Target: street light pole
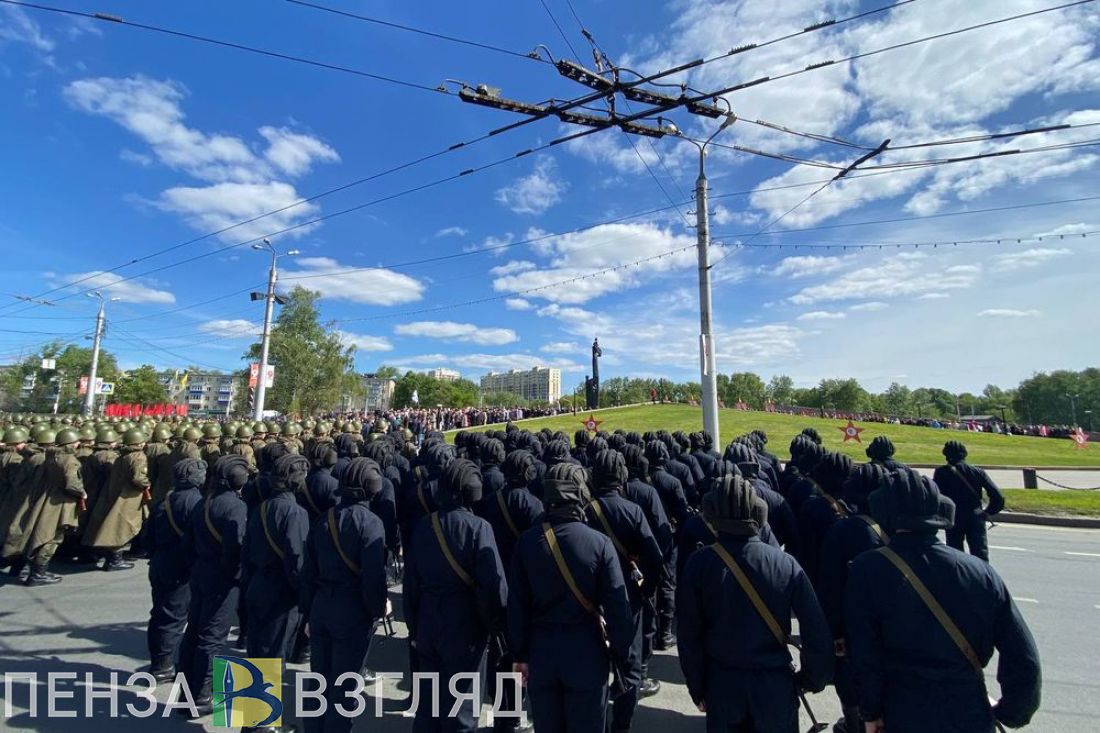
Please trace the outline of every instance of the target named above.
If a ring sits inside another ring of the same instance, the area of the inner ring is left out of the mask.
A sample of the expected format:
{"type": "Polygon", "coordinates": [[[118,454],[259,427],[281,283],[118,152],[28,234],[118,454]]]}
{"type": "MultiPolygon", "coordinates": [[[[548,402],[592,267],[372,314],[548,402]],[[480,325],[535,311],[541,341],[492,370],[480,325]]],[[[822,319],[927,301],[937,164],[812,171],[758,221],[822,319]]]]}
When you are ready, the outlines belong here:
{"type": "Polygon", "coordinates": [[[721,446],[718,412],[717,387],[717,375],[714,340],[712,326],[712,290],[709,254],[710,237],[709,232],[709,215],[707,181],[705,170],[706,148],[715,137],[735,122],[737,118],[730,111],[719,128],[702,144],[686,138],[674,126],[670,126],[672,132],[696,146],[699,152],[699,171],[695,187],[700,323],[699,347],[700,351],[701,393],[704,429],[713,438],[715,446],[721,446]]]}
{"type": "MultiPolygon", "coordinates": [[[[256,388],[253,419],[260,422],[263,416],[266,393],[266,377],[269,355],[271,323],[273,312],[273,307],[276,299],[275,288],[277,280],[277,261],[279,254],[268,239],[264,237],[262,245],[256,243],[251,247],[256,250],[268,250],[271,255],[271,261],[267,289],[265,297],[265,311],[262,336],[261,356],[256,388]]],[[[290,256],[298,254],[297,250],[291,250],[285,253],[290,256]]]]}
{"type": "Polygon", "coordinates": [[[1078,423],[1076,409],[1076,401],[1080,394],[1072,394],[1074,395],[1067,394],[1066,397],[1070,400],[1071,404],[1072,413],[1073,419],[1073,424],[1074,428],[1078,428],[1078,423]]]}
{"type": "MultiPolygon", "coordinates": [[[[88,416],[92,415],[94,411],[96,392],[95,387],[96,383],[101,342],[105,320],[105,304],[106,300],[100,291],[93,291],[87,296],[99,299],[99,307],[96,319],[95,333],[93,339],[93,349],[90,370],[83,408],[83,415],[88,416]]],[[[110,298],[111,301],[117,301],[119,298],[110,298]]]]}

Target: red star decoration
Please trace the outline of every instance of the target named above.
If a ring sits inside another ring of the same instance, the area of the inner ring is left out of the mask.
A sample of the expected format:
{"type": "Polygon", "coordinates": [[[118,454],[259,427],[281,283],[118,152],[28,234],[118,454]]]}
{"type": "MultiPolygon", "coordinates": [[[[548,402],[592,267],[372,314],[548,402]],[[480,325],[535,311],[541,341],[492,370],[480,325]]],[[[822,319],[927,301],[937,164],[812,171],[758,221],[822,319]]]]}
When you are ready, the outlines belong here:
{"type": "Polygon", "coordinates": [[[1086,448],[1090,436],[1079,427],[1075,432],[1070,434],[1070,439],[1074,442],[1076,450],[1082,450],[1086,448]]]}
{"type": "Polygon", "coordinates": [[[597,432],[602,421],[591,417],[589,417],[582,422],[582,424],[587,432],[597,432]]]}
{"type": "Polygon", "coordinates": [[[850,419],[847,425],[842,427],[838,427],[844,434],[843,442],[854,441],[858,443],[861,443],[860,433],[864,431],[864,428],[856,427],[850,419]]]}

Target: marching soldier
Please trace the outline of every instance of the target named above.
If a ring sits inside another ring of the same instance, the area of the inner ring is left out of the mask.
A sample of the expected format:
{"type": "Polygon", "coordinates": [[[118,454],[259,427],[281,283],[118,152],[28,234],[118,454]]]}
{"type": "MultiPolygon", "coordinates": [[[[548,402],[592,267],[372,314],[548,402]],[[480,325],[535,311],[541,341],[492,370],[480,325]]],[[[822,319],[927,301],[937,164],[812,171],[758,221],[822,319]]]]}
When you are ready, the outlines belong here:
{"type": "Polygon", "coordinates": [[[254,433],[253,429],[248,426],[242,426],[236,429],[233,444],[226,452],[231,455],[239,455],[245,458],[248,468],[250,476],[255,476],[258,472],[258,467],[255,450],[252,442],[254,433]]]}
{"type": "Polygon", "coordinates": [[[798,517],[801,549],[796,556],[815,587],[820,587],[819,572],[822,545],[826,534],[831,526],[847,515],[847,508],[838,500],[844,485],[851,473],[853,464],[851,458],[843,454],[830,452],[817,465],[811,474],[816,487],[815,494],[803,502],[798,517]]]}
{"type": "Polygon", "coordinates": [[[340,488],[340,502],[314,519],[307,541],[303,563],[301,611],[307,616],[311,650],[311,670],[324,676],[327,683],[325,693],[328,704],[324,717],[306,719],[306,730],[316,733],[351,731],[354,721],[337,713],[336,703],[346,704],[346,696],[352,687],[350,679],[339,686],[335,683],[343,674],[362,670],[369,643],[368,629],[388,612],[385,560],[385,534],[381,521],[369,510],[368,501],[382,488],[382,475],[374,461],[361,458],[350,464],[340,488]]]}
{"type": "Polygon", "coordinates": [[[145,452],[148,463],[152,497],[151,506],[156,506],[172,489],[173,480],[172,469],[175,462],[174,453],[167,443],[172,434],[167,427],[158,426],[154,429],[150,442],[146,444],[145,452]]]}
{"type": "Polygon", "coordinates": [[[37,482],[38,470],[46,460],[46,451],[54,445],[55,433],[43,425],[32,430],[32,441],[26,444],[24,456],[9,493],[4,499],[3,513],[0,517],[0,538],[3,542],[0,552],[0,561],[10,567],[9,572],[10,577],[22,577],[26,570],[26,562],[23,553],[27,539],[27,528],[24,520],[40,494],[37,482]]]}
{"type": "Polygon", "coordinates": [[[105,553],[103,571],[113,571],[129,569],[134,566],[133,562],[123,559],[121,551],[138,536],[147,513],[151,495],[147,459],[144,452],[145,436],[138,428],[130,428],[123,436],[123,446],[120,456],[112,467],[109,480],[97,502],[87,526],[83,539],[83,545],[105,553]]]}
{"type": "Polygon", "coordinates": [[[610,660],[624,660],[630,655],[637,631],[619,559],[610,538],[586,525],[585,507],[590,502],[586,470],[572,464],[558,464],[542,480],[546,510],[543,522],[524,532],[517,543],[511,570],[508,606],[508,640],[517,670],[528,689],[531,708],[541,733],[604,733],[610,660]]]}
{"type": "Polygon", "coordinates": [[[288,423],[280,436],[279,440],[287,446],[289,452],[300,455],[304,455],[304,450],[305,446],[300,437],[302,433],[302,426],[295,422],[288,423]]]}
{"type": "Polygon", "coordinates": [[[737,466],[737,473],[750,483],[755,493],[768,507],[767,521],[777,541],[789,553],[798,558],[802,546],[798,522],[787,500],[779,493],[771,489],[769,483],[759,475],[760,467],[758,455],[748,443],[734,442],[727,447],[724,460],[737,466]]]}
{"type": "Polygon", "coordinates": [[[1004,498],[999,489],[982,468],[966,463],[967,449],[961,442],[952,440],[944,444],[943,453],[948,462],[934,471],[934,481],[941,492],[956,504],[955,525],[946,531],[946,540],[948,545],[960,551],[964,549],[964,538],[970,553],[988,562],[989,558],[988,550],[986,521],[988,517],[997,515],[1004,507],[1004,498]],[[988,495],[989,503],[983,508],[983,492],[988,495]]]}
{"type": "Polygon", "coordinates": [[[78,513],[86,498],[82,487],[79,461],[75,455],[80,441],[79,433],[71,428],[65,428],[56,435],[56,447],[46,450],[46,458],[35,477],[40,493],[24,521],[27,530],[24,554],[31,569],[25,585],[37,586],[61,582],[61,576],[48,572],[48,566],[68,530],[78,527],[78,513]]]}
{"type": "Polygon", "coordinates": [[[335,448],[331,443],[318,443],[309,456],[311,468],[306,480],[306,486],[298,495],[299,503],[309,512],[311,520],[315,519],[339,502],[339,482],[332,475],[332,470],[338,460],[335,448]]]}
{"type": "Polygon", "coordinates": [[[119,455],[117,448],[118,436],[112,428],[102,428],[96,433],[95,452],[85,461],[83,469],[83,483],[87,498],[87,510],[81,518],[82,532],[86,527],[88,522],[96,510],[100,498],[109,481],[112,468],[119,455]]]}
{"type": "Polygon", "coordinates": [[[207,464],[208,469],[207,474],[210,479],[214,476],[214,467],[217,461],[222,456],[222,450],[220,446],[220,441],[222,437],[222,429],[216,424],[210,423],[202,427],[202,442],[200,448],[200,453],[201,457],[207,464]]]}
{"type": "Polygon", "coordinates": [[[905,466],[894,459],[896,448],[890,439],[885,436],[876,436],[870,443],[865,452],[871,462],[881,465],[888,471],[895,471],[905,466]]]}
{"type": "Polygon", "coordinates": [[[727,474],[716,481],[703,500],[703,514],[719,535],[716,543],[695,552],[687,562],[678,591],[679,631],[678,653],[690,696],[700,710],[706,713],[708,731],[744,730],[798,733],[798,691],[821,691],[832,676],[833,649],[828,627],[809,580],[793,557],[760,541],[753,513],[755,498],[752,487],[741,477],[727,474]],[[795,675],[788,649],[792,614],[798,619],[801,638],[801,669],[795,675]]]}
{"type": "Polygon", "coordinates": [[[211,679],[213,657],[224,653],[233,613],[237,607],[240,588],[242,546],[247,522],[247,508],[239,493],[250,478],[248,461],[241,455],[225,455],[216,462],[210,491],[192,513],[190,526],[186,529],[185,543],[190,549],[191,577],[190,582],[191,600],[186,631],[181,645],[180,670],[185,674],[200,716],[210,714],[213,708],[211,679]]]}
{"type": "MultiPolygon", "coordinates": [[[[469,694],[472,682],[466,678],[456,685],[455,675],[477,673],[491,635],[503,633],[507,587],[491,526],[470,510],[482,497],[481,474],[474,462],[458,458],[448,464],[441,474],[438,490],[440,510],[420,519],[415,528],[406,561],[403,591],[410,639],[415,646],[420,673],[436,673],[448,683],[439,685],[440,711],[450,711],[455,704],[455,692],[469,694]]],[[[457,717],[445,721],[433,717],[429,706],[419,705],[413,731],[449,730],[476,731],[478,719],[471,700],[461,704],[457,717]]]]}
{"type": "Polygon", "coordinates": [[[3,506],[14,490],[15,481],[20,469],[28,438],[25,428],[14,426],[6,429],[3,433],[2,441],[3,445],[0,449],[0,516],[3,516],[3,506]]]}
{"type": "Polygon", "coordinates": [[[851,564],[844,613],[849,654],[858,692],[859,708],[868,733],[911,733],[948,730],[993,733],[997,721],[1010,728],[1026,726],[1040,704],[1041,673],[1038,652],[1030,632],[1002,579],[988,563],[942,544],[936,533],[952,526],[954,508],[949,498],[941,496],[935,484],[911,469],[903,468],[889,475],[887,485],[869,496],[871,514],[891,538],[888,546],[859,555],[851,564]],[[983,669],[996,649],[999,655],[997,676],[1001,698],[991,705],[986,688],[983,669]]]}
{"type": "Polygon", "coordinates": [[[634,635],[629,654],[623,661],[625,691],[612,701],[611,731],[628,731],[640,696],[655,695],[660,688],[659,681],[644,678],[643,607],[651,603],[664,571],[664,559],[660,548],[640,507],[627,499],[624,494],[629,479],[626,464],[621,453],[608,449],[597,454],[592,461],[590,472],[593,489],[593,499],[585,511],[590,526],[607,534],[619,555],[623,577],[627,579],[627,586],[634,626],[634,635]]]}
{"type": "Polygon", "coordinates": [[[202,459],[193,457],[180,460],[172,467],[173,489],[162,502],[153,508],[147,527],[149,542],[149,575],[153,604],[147,629],[147,641],[151,660],[150,672],[158,682],[168,682],[175,678],[175,661],[187,620],[191,597],[190,586],[190,559],[183,539],[192,522],[194,510],[199,505],[206,482],[207,464],[202,459]]]}

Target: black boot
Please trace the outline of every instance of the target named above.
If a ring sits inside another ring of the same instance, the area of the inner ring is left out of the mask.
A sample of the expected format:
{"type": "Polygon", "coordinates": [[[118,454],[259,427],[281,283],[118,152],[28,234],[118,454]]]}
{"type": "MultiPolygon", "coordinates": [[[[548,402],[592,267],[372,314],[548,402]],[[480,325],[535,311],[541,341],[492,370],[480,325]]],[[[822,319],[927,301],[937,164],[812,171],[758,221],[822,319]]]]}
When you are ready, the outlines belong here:
{"type": "Polygon", "coordinates": [[[661,683],[658,681],[651,678],[644,678],[639,688],[639,698],[646,698],[657,694],[661,688],[661,683]]]}
{"type": "Polygon", "coordinates": [[[114,571],[127,570],[134,567],[134,563],[123,558],[120,552],[111,552],[105,560],[103,570],[109,572],[114,571]]]}
{"type": "Polygon", "coordinates": [[[659,633],[654,645],[655,650],[665,651],[671,649],[676,646],[677,641],[675,636],[670,629],[666,628],[659,633]]]}
{"type": "Polygon", "coordinates": [[[170,659],[161,659],[153,661],[150,667],[149,672],[159,684],[173,681],[176,675],[174,667],[170,659]]]}
{"type": "Polygon", "coordinates": [[[62,581],[62,576],[51,573],[46,570],[46,566],[34,565],[30,570],[27,577],[23,583],[29,587],[34,587],[55,584],[62,581]]]}

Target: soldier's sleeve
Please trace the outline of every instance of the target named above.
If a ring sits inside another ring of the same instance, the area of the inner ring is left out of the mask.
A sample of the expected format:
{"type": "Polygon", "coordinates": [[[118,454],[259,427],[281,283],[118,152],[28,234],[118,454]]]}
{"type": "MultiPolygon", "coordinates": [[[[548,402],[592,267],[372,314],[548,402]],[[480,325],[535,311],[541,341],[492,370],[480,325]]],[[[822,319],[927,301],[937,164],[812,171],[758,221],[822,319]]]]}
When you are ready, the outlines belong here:
{"type": "Polygon", "coordinates": [[[475,588],[479,598],[479,607],[482,611],[483,618],[489,631],[495,633],[503,630],[505,623],[504,615],[508,596],[508,588],[499,553],[491,526],[481,519],[479,531],[475,535],[477,543],[474,570],[475,588]]]}
{"type": "Polygon", "coordinates": [[[283,540],[284,559],[283,560],[284,569],[289,585],[300,596],[301,576],[304,560],[304,550],[309,531],[309,524],[308,513],[295,503],[288,514],[285,536],[283,540]]]}
{"type": "Polygon", "coordinates": [[[1002,581],[998,583],[1001,596],[994,622],[994,645],[999,653],[997,676],[1002,698],[993,706],[996,718],[1010,728],[1018,728],[1027,725],[1040,705],[1041,691],[1041,669],[1038,651],[1030,631],[1002,581]]]}
{"type": "Polygon", "coordinates": [[[677,586],[676,597],[677,632],[677,651],[689,694],[696,705],[704,700],[706,680],[705,639],[702,610],[707,604],[699,578],[702,558],[692,555],[693,562],[687,562],[677,586]]]}
{"type": "Polygon", "coordinates": [[[673,489],[673,493],[672,512],[679,526],[686,521],[690,514],[688,501],[682,483],[677,479],[669,474],[667,474],[673,489]]]}
{"type": "Polygon", "coordinates": [[[305,619],[309,620],[314,595],[319,575],[316,552],[314,546],[315,539],[326,529],[315,521],[307,538],[303,548],[302,572],[298,589],[298,600],[300,612],[305,619]]]}
{"type": "Polygon", "coordinates": [[[532,623],[531,614],[532,603],[530,581],[523,553],[523,540],[518,543],[514,553],[509,574],[507,614],[508,619],[507,628],[509,650],[516,662],[527,663],[529,656],[532,623]]]}
{"type": "Polygon", "coordinates": [[[834,525],[827,532],[822,546],[819,567],[818,597],[834,639],[843,638],[843,594],[848,566],[844,550],[843,532],[845,528],[839,523],[834,525]]]}
{"type": "Polygon", "coordinates": [[[606,539],[596,547],[600,548],[596,566],[598,574],[598,597],[593,601],[602,609],[611,652],[620,661],[628,658],[634,635],[633,617],[619,560],[610,540],[606,539]]]}
{"type": "Polygon", "coordinates": [[[847,648],[850,666],[855,680],[861,714],[865,720],[880,720],[883,715],[883,703],[885,654],[876,601],[881,592],[876,589],[875,565],[881,565],[885,560],[866,554],[854,562],[850,569],[848,582],[844,595],[844,608],[847,648]]]}
{"type": "Polygon", "coordinates": [[[655,591],[660,582],[664,569],[664,555],[660,546],[655,538],[644,513],[639,512],[640,522],[637,527],[637,539],[639,551],[638,565],[644,577],[645,592],[647,595],[655,591]]]}
{"type": "Polygon", "coordinates": [[[149,469],[148,460],[140,453],[135,453],[139,458],[134,461],[131,479],[133,485],[142,490],[148,489],[152,486],[149,476],[149,469]]]}
{"type": "Polygon", "coordinates": [[[834,647],[831,633],[823,611],[808,577],[804,571],[795,565],[796,571],[793,580],[791,602],[793,612],[797,618],[801,637],[800,666],[798,680],[803,689],[815,693],[821,691],[833,679],[834,659],[834,647]]]}
{"type": "Polygon", "coordinates": [[[978,468],[982,480],[982,484],[989,496],[989,502],[984,511],[991,516],[995,515],[1002,511],[1005,505],[1005,499],[999,488],[992,480],[984,469],[978,468]]]}
{"type": "Polygon", "coordinates": [[[224,522],[221,532],[223,538],[222,549],[222,557],[223,569],[226,578],[239,580],[241,570],[242,550],[247,524],[247,508],[242,501],[234,501],[224,522]]]}
{"type": "Polygon", "coordinates": [[[409,543],[405,553],[405,566],[402,587],[404,606],[405,618],[410,640],[415,641],[418,624],[421,593],[417,553],[413,550],[417,544],[417,538],[420,534],[427,520],[423,518],[413,526],[409,543]]]}
{"type": "Polygon", "coordinates": [[[65,491],[74,496],[83,499],[86,495],[83,487],[82,472],[80,461],[74,460],[67,462],[65,473],[65,491]]]}
{"type": "Polygon", "coordinates": [[[783,544],[786,551],[793,556],[797,557],[801,554],[802,544],[797,522],[791,505],[784,499],[780,505],[778,511],[774,512],[774,516],[769,515],[768,522],[775,531],[777,537],[783,544]]]}
{"type": "Polygon", "coordinates": [[[259,526],[262,517],[258,511],[247,519],[245,531],[241,545],[240,560],[240,571],[241,587],[246,589],[254,572],[253,558],[257,556],[254,546],[258,542],[267,542],[263,527],[259,526]]]}
{"type": "Polygon", "coordinates": [[[376,522],[371,522],[360,544],[359,555],[359,562],[362,574],[361,585],[361,592],[365,610],[372,619],[383,618],[385,611],[385,603],[387,596],[385,557],[385,533],[380,521],[375,518],[376,522]]]}
{"type": "MultiPolygon", "coordinates": [[[[646,517],[652,516],[654,520],[653,524],[650,528],[657,542],[663,557],[669,557],[673,546],[673,531],[659,497],[655,491],[650,512],[646,517]]],[[[678,520],[681,527],[684,520],[678,520]]],[[[686,514],[686,502],[685,504],[685,516],[686,514]]]]}

